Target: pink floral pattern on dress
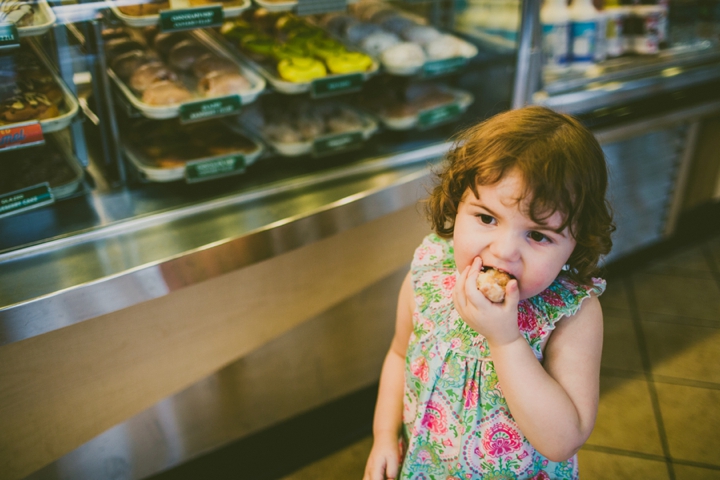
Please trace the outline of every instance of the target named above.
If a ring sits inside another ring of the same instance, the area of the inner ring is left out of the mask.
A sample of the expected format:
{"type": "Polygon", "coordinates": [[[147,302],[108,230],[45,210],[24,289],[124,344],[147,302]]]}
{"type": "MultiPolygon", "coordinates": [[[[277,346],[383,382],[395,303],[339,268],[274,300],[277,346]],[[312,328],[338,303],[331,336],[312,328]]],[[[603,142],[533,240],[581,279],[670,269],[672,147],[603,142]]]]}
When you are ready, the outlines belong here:
{"type": "MultiPolygon", "coordinates": [[[[564,462],[551,462],[534,450],[517,426],[505,402],[486,340],[466,324],[458,315],[452,303],[456,269],[452,244],[431,233],[416,251],[411,269],[416,308],[406,360],[406,378],[403,415],[403,430],[405,454],[399,479],[428,480],[481,479],[577,479],[577,457],[564,462]]],[[[518,308],[518,325],[521,333],[533,350],[538,360],[542,362],[544,346],[558,321],[577,312],[583,300],[592,294],[599,295],[606,289],[603,279],[593,279],[593,286],[582,286],[560,275],[550,287],[534,297],[522,301],[518,308]]]]}

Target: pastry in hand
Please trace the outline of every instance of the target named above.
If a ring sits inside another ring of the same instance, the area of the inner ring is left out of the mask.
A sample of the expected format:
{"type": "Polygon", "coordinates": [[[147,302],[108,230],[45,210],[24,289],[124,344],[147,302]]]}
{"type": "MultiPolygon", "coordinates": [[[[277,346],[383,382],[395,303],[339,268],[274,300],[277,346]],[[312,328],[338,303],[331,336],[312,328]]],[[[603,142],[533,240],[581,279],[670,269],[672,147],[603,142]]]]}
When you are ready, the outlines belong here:
{"type": "Polygon", "coordinates": [[[512,277],[507,273],[491,268],[486,268],[479,273],[477,280],[477,286],[481,293],[493,303],[503,303],[505,296],[505,290],[508,283],[512,277]]]}

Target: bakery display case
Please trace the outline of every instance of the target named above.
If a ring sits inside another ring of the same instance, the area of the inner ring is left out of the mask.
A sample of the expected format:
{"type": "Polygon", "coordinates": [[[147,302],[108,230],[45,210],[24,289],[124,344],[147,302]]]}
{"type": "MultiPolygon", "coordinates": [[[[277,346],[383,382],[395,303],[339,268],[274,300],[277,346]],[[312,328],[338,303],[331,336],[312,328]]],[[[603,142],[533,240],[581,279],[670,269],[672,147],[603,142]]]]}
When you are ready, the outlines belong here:
{"type": "MultiPolygon", "coordinates": [[[[315,2],[308,0],[154,1],[120,0],[69,2],[15,0],[0,6],[0,366],[28,367],[28,374],[0,373],[0,380],[12,385],[0,394],[1,452],[15,452],[2,468],[8,478],[145,478],[329,399],[324,387],[272,414],[245,416],[219,397],[239,390],[219,371],[275,337],[295,334],[290,330],[402,269],[425,228],[415,206],[426,194],[433,166],[443,158],[458,131],[503,110],[535,103],[575,114],[593,130],[603,146],[611,172],[610,194],[619,222],[613,256],[621,257],[671,234],[682,209],[696,146],[707,120],[720,115],[720,56],[717,11],[701,0],[604,2],[604,8],[573,13],[564,0],[545,2],[556,9],[548,13],[540,0],[395,1],[315,2]],[[577,45],[561,35],[573,29],[572,19],[596,33],[577,45]],[[290,278],[294,287],[277,292],[277,271],[290,278]],[[58,418],[54,403],[83,406],[58,418]],[[338,282],[338,261],[351,273],[338,282]]],[[[326,384],[375,376],[366,361],[367,370],[326,384]]],[[[353,365],[328,346],[329,363],[353,365]]],[[[374,325],[375,314],[363,314],[357,324],[374,325]]]]}

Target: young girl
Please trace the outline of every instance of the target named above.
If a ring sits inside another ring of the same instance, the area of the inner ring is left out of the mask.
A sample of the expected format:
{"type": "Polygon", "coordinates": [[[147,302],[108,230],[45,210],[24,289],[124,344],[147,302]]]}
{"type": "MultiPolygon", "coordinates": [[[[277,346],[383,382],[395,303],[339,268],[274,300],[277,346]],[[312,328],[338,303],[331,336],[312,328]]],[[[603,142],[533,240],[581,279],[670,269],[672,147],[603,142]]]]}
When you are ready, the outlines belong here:
{"type": "Polygon", "coordinates": [[[395,335],[383,366],[373,429],[374,443],[365,470],[364,480],[399,479],[574,479],[578,478],[577,452],[592,432],[598,406],[600,360],[602,344],[602,312],[597,298],[605,289],[605,281],[593,277],[600,256],[610,251],[612,222],[605,199],[607,172],[602,150],[592,134],[575,119],[541,107],[530,107],[500,114],[462,133],[450,153],[426,207],[434,230],[418,248],[400,292],[395,335]],[[476,280],[482,268],[493,268],[511,275],[502,303],[493,303],[477,290],[476,280]]]}

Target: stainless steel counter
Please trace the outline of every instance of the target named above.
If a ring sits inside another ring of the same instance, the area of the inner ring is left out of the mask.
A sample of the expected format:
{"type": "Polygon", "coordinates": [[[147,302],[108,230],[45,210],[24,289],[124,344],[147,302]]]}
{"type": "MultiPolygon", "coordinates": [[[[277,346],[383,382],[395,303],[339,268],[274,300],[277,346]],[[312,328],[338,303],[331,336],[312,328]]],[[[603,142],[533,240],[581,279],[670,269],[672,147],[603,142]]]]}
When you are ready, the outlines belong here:
{"type": "Polygon", "coordinates": [[[236,194],[145,215],[131,216],[144,200],[140,195],[121,192],[110,195],[93,193],[90,198],[99,217],[97,228],[0,254],[0,345],[12,343],[169,294],[174,291],[261,261],[362,224],[416,203],[424,192],[420,185],[428,174],[428,163],[441,157],[450,145],[444,143],[407,153],[365,160],[352,165],[274,182],[236,194]]]}

